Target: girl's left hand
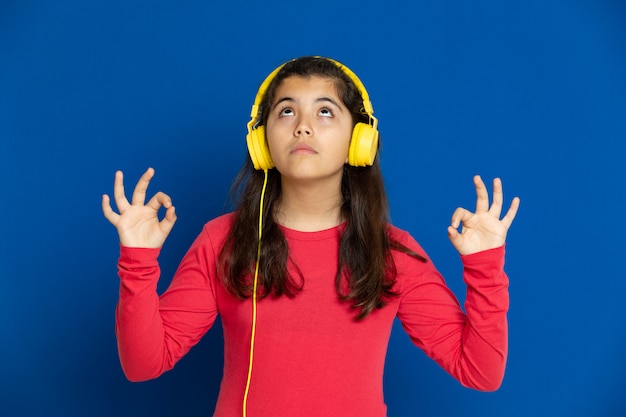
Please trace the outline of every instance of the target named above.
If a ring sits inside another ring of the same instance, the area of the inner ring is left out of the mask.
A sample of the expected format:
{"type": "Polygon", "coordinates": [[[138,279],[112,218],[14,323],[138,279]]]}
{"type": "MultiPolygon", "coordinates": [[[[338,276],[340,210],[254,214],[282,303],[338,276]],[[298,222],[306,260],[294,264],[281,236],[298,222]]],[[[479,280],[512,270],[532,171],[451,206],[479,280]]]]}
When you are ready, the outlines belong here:
{"type": "Polygon", "coordinates": [[[493,179],[493,202],[489,208],[489,197],[486,187],[479,175],[474,178],[477,197],[475,214],[461,207],[456,209],[452,216],[451,224],[448,228],[448,236],[453,245],[461,255],[467,255],[502,246],[506,240],[507,232],[515,217],[521,200],[516,196],[512,201],[511,205],[505,216],[500,221],[503,199],[502,184],[499,178],[493,179]],[[461,233],[457,230],[461,226],[461,233]]]}

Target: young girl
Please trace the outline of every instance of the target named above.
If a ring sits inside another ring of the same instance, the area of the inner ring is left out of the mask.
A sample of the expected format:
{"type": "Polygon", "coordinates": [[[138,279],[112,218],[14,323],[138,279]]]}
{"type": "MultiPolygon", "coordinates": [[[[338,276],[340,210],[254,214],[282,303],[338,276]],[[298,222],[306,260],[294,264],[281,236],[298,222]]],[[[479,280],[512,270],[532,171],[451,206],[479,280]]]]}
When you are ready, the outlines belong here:
{"type": "Polygon", "coordinates": [[[148,169],[137,183],[130,202],[125,198],[122,173],[116,172],[113,194],[120,214],[113,212],[107,195],[101,200],[105,217],[118,229],[121,245],[119,268],[121,283],[116,326],[121,364],[128,379],[138,381],[154,378],[173,367],[206,333],[220,314],[224,336],[224,364],[223,377],[214,416],[386,416],[382,384],[387,345],[395,316],[399,319],[414,343],[465,386],[481,390],[496,390],[502,382],[507,353],[508,280],[503,270],[505,237],[520,203],[516,197],[502,220],[502,182],[493,181],[493,201],[490,208],[486,187],[478,175],[474,179],[477,197],[476,213],[460,208],[453,213],[448,237],[461,256],[467,291],[465,313],[421,247],[409,234],[389,224],[387,201],[377,155],[378,143],[377,123],[365,87],[347,67],[325,57],[304,57],[288,62],[274,71],[262,85],[253,106],[247,140],[251,157],[234,183],[240,195],[237,210],[207,223],[182,261],[167,291],[159,297],[156,292],[159,276],[158,253],[177,218],[170,197],[160,191],[145,204],[147,187],[155,171],[148,169]],[[162,221],[156,216],[161,206],[167,210],[162,221]]]}

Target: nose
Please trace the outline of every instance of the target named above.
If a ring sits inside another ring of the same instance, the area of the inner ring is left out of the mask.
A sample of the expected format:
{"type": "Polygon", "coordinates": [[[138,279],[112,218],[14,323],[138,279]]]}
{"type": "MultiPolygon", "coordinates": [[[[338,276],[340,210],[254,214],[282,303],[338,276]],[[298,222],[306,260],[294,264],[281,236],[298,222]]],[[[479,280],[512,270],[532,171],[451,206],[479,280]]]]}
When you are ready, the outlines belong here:
{"type": "Polygon", "coordinates": [[[308,136],[312,135],[313,131],[311,125],[306,119],[301,117],[295,127],[294,134],[294,135],[298,137],[301,136],[308,136]]]}

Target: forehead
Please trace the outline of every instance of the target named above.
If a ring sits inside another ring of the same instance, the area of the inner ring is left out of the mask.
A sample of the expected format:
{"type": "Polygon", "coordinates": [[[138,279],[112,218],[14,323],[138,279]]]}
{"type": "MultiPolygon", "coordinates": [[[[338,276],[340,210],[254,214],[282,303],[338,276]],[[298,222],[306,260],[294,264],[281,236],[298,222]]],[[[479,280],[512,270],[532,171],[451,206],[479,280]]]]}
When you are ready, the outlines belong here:
{"type": "Polygon", "coordinates": [[[274,101],[278,100],[286,96],[295,98],[300,96],[315,95],[321,95],[339,97],[337,85],[337,80],[329,77],[317,76],[303,76],[295,75],[284,78],[276,88],[274,96],[274,101]]]}

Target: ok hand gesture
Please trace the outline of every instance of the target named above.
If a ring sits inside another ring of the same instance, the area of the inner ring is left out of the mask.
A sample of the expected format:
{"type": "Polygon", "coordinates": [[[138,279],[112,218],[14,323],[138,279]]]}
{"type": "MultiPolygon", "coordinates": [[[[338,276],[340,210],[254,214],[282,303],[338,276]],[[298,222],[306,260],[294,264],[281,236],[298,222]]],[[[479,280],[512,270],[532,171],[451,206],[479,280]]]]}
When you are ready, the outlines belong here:
{"type": "Polygon", "coordinates": [[[477,197],[476,212],[473,213],[463,208],[457,208],[452,216],[451,224],[448,228],[448,235],[453,245],[462,256],[499,247],[505,243],[507,232],[515,217],[521,200],[516,196],[512,201],[511,205],[505,216],[500,221],[500,216],[502,209],[503,199],[502,184],[499,178],[493,180],[493,202],[489,208],[489,196],[486,188],[480,176],[474,176],[477,197]],[[461,233],[457,230],[461,226],[461,233]]]}
{"type": "Polygon", "coordinates": [[[114,197],[119,213],[115,213],[111,207],[109,195],[104,194],[102,200],[102,208],[105,218],[111,222],[117,229],[121,245],[128,247],[157,248],[162,246],[173,227],[176,220],[175,210],[169,196],[161,192],[156,193],[145,205],[146,192],[151,179],[154,175],[154,169],[150,168],[140,177],[132,196],[132,203],[128,202],[124,192],[123,175],[121,171],[116,172],[114,184],[114,197]],[[158,212],[161,207],[166,207],[165,217],[159,222],[158,212]]]}

